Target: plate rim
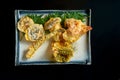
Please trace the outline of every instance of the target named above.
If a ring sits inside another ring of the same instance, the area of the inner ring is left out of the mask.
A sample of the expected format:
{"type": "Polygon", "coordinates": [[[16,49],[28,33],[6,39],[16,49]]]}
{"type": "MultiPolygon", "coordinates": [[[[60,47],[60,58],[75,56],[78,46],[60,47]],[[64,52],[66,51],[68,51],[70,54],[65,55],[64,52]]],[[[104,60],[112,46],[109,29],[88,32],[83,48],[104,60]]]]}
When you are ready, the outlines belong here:
{"type": "Polygon", "coordinates": [[[37,13],[44,12],[42,13],[46,12],[50,12],[49,11],[53,12],[58,11],[56,12],[67,11],[88,11],[88,17],[89,15],[88,20],[88,25],[91,26],[91,9],[81,9],[79,10],[16,10],[14,11],[15,19],[15,66],[22,65],[65,65],[68,64],[66,65],[71,64],[88,65],[91,65],[92,64],[91,51],[91,31],[88,31],[87,35],[88,39],[87,44],[88,42],[88,54],[87,52],[88,56],[88,60],[82,62],[80,61],[71,61],[66,63],[52,62],[48,61],[48,63],[46,63],[42,61],[38,61],[24,62],[20,62],[19,59],[19,35],[18,37],[19,33],[19,32],[16,26],[17,26],[17,22],[19,18],[19,15],[20,11],[28,12],[29,11],[33,13],[36,11],[37,13]]]}

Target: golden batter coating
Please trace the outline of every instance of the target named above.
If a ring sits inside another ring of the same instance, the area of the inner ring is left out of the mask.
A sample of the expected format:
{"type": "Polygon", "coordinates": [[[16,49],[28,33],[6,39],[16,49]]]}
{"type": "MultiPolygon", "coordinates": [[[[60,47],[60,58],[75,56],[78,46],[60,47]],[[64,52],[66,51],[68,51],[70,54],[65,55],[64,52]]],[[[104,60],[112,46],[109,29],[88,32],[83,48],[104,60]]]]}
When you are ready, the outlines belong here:
{"type": "Polygon", "coordinates": [[[88,31],[92,29],[90,26],[88,26],[85,24],[80,20],[75,19],[73,18],[69,18],[71,19],[66,19],[64,23],[65,27],[67,27],[67,29],[63,34],[63,38],[64,40],[69,42],[72,43],[78,40],[80,37],[81,36],[87,32],[88,31]]]}
{"type": "Polygon", "coordinates": [[[61,23],[60,25],[61,19],[62,18],[57,17],[55,18],[50,18],[44,25],[44,29],[46,30],[50,30],[48,31],[52,32],[61,28],[61,23]]]}
{"type": "Polygon", "coordinates": [[[43,37],[35,42],[32,43],[32,45],[30,45],[26,54],[27,55],[25,55],[27,59],[29,59],[34,55],[36,50],[45,42],[45,37],[43,35],[43,37]]]}
{"type": "Polygon", "coordinates": [[[34,24],[30,26],[30,28],[29,26],[25,32],[26,33],[25,36],[26,40],[31,41],[35,41],[42,38],[44,35],[45,37],[45,32],[43,28],[42,24],[34,24]]]}
{"type": "Polygon", "coordinates": [[[34,21],[30,18],[27,16],[23,16],[25,17],[22,17],[19,21],[17,25],[18,26],[18,30],[25,33],[25,30],[29,27],[34,24],[34,21]]]}
{"type": "Polygon", "coordinates": [[[51,44],[52,52],[53,57],[54,61],[59,62],[69,62],[71,58],[72,56],[73,58],[73,49],[71,44],[67,42],[62,43],[62,42],[53,41],[51,44]]]}

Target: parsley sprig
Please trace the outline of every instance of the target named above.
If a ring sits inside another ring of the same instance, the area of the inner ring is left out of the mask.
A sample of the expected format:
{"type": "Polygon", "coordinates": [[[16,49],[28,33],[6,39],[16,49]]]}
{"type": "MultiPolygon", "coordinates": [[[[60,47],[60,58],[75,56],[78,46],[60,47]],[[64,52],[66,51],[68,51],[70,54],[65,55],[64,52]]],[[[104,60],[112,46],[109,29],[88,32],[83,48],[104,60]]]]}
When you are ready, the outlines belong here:
{"type": "Polygon", "coordinates": [[[61,24],[63,24],[65,20],[65,19],[70,18],[80,19],[80,20],[84,22],[84,21],[87,16],[86,14],[82,14],[81,12],[54,12],[56,13],[51,13],[47,15],[43,18],[42,16],[44,16],[44,14],[36,15],[37,14],[32,14],[26,15],[31,18],[32,18],[35,23],[42,24],[44,25],[46,21],[48,21],[51,17],[55,18],[53,17],[60,17],[62,19],[61,24]]]}

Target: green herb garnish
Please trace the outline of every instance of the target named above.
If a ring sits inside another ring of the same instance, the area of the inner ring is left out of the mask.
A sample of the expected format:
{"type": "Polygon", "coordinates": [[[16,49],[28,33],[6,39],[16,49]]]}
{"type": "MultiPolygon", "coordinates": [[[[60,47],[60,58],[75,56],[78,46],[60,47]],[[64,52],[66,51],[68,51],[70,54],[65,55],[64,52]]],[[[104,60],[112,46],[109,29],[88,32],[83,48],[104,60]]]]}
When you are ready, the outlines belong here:
{"type": "Polygon", "coordinates": [[[84,22],[84,21],[87,16],[86,14],[82,14],[82,13],[77,11],[75,12],[62,12],[58,13],[60,12],[51,13],[47,15],[43,18],[41,17],[45,14],[35,15],[37,14],[32,14],[26,15],[31,18],[32,18],[35,23],[42,24],[44,25],[46,21],[48,21],[51,17],[55,18],[53,17],[60,17],[62,19],[61,23],[63,26],[65,19],[70,18],[80,19],[80,20],[84,22]]]}

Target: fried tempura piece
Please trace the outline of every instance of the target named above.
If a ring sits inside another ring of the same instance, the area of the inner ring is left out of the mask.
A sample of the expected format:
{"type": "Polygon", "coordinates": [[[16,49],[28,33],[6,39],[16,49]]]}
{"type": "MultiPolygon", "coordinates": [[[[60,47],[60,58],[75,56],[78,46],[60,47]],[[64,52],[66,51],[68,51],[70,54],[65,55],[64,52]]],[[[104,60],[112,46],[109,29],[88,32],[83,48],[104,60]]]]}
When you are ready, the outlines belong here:
{"type": "Polygon", "coordinates": [[[17,27],[19,31],[24,32],[25,34],[25,30],[29,27],[34,24],[34,21],[30,18],[27,16],[23,16],[25,17],[22,17],[19,21],[17,25],[19,26],[17,27]]]}
{"type": "Polygon", "coordinates": [[[25,35],[25,39],[28,41],[36,41],[44,36],[45,32],[43,28],[42,24],[34,24],[30,26],[30,28],[29,26],[25,32],[26,34],[25,35]]]}
{"type": "Polygon", "coordinates": [[[62,18],[57,17],[55,18],[50,18],[50,20],[48,20],[44,25],[44,29],[46,30],[50,30],[48,31],[52,32],[61,28],[61,23],[60,25],[61,19],[62,18]]]}
{"type": "Polygon", "coordinates": [[[92,27],[88,26],[85,24],[80,20],[78,20],[73,18],[69,18],[71,19],[66,19],[64,23],[65,27],[69,28],[63,33],[63,36],[64,40],[69,42],[72,43],[79,39],[80,37],[81,36],[87,32],[87,31],[92,30],[92,27]]]}
{"type": "Polygon", "coordinates": [[[73,49],[71,44],[67,42],[63,42],[63,43],[58,41],[54,41],[51,43],[52,53],[54,61],[59,62],[69,62],[71,58],[73,55],[73,49]]]}
{"type": "Polygon", "coordinates": [[[31,58],[37,49],[44,43],[45,39],[45,37],[40,38],[42,39],[37,40],[37,41],[32,43],[32,45],[30,45],[27,52],[25,56],[26,56],[27,59],[31,58]]]}
{"type": "Polygon", "coordinates": [[[59,29],[59,31],[53,36],[53,40],[56,41],[64,41],[63,38],[62,34],[66,31],[64,30],[66,29],[63,28],[59,29]]]}
{"type": "Polygon", "coordinates": [[[64,40],[62,35],[65,31],[63,28],[60,33],[59,31],[53,38],[51,45],[51,50],[54,61],[59,62],[69,62],[71,58],[73,55],[73,49],[71,43],[67,42],[64,40]]]}

